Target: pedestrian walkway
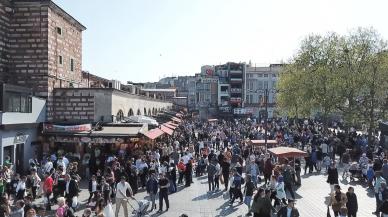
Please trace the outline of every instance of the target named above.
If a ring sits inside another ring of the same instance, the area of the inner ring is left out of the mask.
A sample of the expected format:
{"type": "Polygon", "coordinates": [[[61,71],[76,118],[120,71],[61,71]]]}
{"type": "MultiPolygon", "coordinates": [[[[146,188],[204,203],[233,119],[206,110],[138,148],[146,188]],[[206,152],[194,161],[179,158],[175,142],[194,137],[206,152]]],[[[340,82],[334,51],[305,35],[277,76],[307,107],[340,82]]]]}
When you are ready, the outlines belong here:
{"type": "MultiPolygon", "coordinates": [[[[170,204],[170,208],[168,212],[161,213],[151,212],[150,216],[172,217],[179,216],[184,213],[191,217],[196,217],[241,216],[245,216],[247,209],[245,205],[235,202],[233,206],[228,205],[229,192],[221,191],[213,193],[207,193],[208,188],[207,181],[207,176],[194,178],[194,183],[188,188],[179,187],[180,191],[169,196],[170,204]]],[[[329,194],[330,188],[326,181],[327,176],[313,174],[311,175],[302,175],[302,186],[296,192],[296,206],[299,210],[301,217],[322,217],[326,216],[327,206],[329,199],[329,194]]],[[[372,192],[369,192],[357,182],[349,183],[345,181],[340,183],[343,193],[350,186],[354,187],[358,198],[359,208],[358,216],[367,217],[375,217],[372,214],[375,208],[375,200],[372,192]]],[[[85,204],[88,194],[84,188],[80,196],[80,200],[85,204]]],[[[137,193],[135,197],[138,201],[146,196],[145,192],[137,193]]],[[[137,206],[135,201],[129,202],[136,208],[137,206]]],[[[80,209],[76,215],[81,216],[82,212],[80,209]]],[[[119,216],[124,217],[122,208],[119,216]]]]}

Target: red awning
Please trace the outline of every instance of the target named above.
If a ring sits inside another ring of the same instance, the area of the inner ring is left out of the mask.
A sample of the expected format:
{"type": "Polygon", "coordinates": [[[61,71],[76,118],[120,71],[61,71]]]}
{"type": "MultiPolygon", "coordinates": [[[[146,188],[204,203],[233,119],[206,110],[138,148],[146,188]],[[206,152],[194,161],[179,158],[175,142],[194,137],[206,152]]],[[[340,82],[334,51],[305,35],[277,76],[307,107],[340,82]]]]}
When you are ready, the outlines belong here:
{"type": "Polygon", "coordinates": [[[156,128],[154,129],[153,129],[143,134],[147,137],[152,140],[153,140],[160,136],[164,134],[164,131],[160,130],[162,129],[156,128]]]}
{"type": "Polygon", "coordinates": [[[163,125],[162,124],[160,129],[163,131],[163,132],[169,134],[167,135],[172,135],[173,134],[173,130],[163,125]]]}
{"type": "Polygon", "coordinates": [[[268,149],[269,152],[280,158],[297,157],[303,157],[307,155],[307,153],[296,148],[284,147],[275,147],[277,148],[272,148],[268,149]]]}
{"type": "MultiPolygon", "coordinates": [[[[265,140],[250,140],[250,141],[253,145],[264,146],[265,144],[265,140]]],[[[278,144],[277,140],[267,140],[267,145],[269,145],[274,146],[278,144]]]]}
{"type": "Polygon", "coordinates": [[[181,120],[179,118],[173,117],[170,119],[179,123],[181,123],[181,120]]]}
{"type": "Polygon", "coordinates": [[[177,127],[167,123],[164,123],[163,126],[165,126],[173,130],[177,129],[175,128],[177,127]]]}

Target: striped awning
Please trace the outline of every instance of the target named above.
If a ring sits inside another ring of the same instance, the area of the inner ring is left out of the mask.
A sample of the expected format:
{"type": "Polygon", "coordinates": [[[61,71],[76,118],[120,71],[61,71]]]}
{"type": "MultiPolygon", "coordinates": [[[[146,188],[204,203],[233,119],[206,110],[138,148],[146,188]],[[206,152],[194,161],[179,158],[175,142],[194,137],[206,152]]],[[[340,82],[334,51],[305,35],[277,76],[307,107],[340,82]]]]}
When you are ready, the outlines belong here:
{"type": "Polygon", "coordinates": [[[156,129],[153,129],[144,133],[145,136],[152,140],[153,140],[164,134],[165,132],[158,128],[154,128],[156,129]]]}
{"type": "Polygon", "coordinates": [[[176,128],[176,126],[166,123],[164,123],[163,126],[165,126],[173,130],[177,129],[176,128]]]}
{"type": "Polygon", "coordinates": [[[162,124],[160,129],[163,131],[163,132],[169,134],[167,135],[172,135],[173,134],[173,130],[163,125],[162,124]]]}
{"type": "Polygon", "coordinates": [[[179,118],[173,117],[170,119],[179,123],[181,123],[181,120],[179,118]]]}
{"type": "Polygon", "coordinates": [[[179,125],[174,123],[171,121],[165,123],[173,126],[178,127],[179,125]]]}

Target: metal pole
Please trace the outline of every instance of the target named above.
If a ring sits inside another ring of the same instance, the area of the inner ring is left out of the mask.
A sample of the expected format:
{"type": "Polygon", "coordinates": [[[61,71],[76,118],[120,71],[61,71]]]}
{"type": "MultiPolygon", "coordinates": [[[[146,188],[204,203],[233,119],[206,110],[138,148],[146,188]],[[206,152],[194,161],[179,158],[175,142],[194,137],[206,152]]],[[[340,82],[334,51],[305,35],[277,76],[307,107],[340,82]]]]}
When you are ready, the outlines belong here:
{"type": "Polygon", "coordinates": [[[269,88],[265,89],[265,97],[264,95],[265,99],[265,138],[264,136],[265,140],[265,143],[266,153],[268,148],[267,145],[267,131],[268,115],[268,89],[269,88]]]}

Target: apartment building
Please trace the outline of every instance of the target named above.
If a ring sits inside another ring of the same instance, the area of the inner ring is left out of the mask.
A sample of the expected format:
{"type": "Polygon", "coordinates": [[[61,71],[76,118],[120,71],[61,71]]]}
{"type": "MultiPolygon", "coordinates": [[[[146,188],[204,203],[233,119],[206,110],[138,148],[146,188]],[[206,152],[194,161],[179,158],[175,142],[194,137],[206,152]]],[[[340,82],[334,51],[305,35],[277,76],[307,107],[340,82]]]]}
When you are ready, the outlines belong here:
{"type": "Polygon", "coordinates": [[[283,64],[271,64],[266,67],[258,67],[250,65],[247,65],[246,69],[245,92],[245,97],[244,101],[245,113],[250,113],[253,115],[260,116],[263,112],[265,108],[265,90],[268,89],[268,117],[273,117],[274,112],[276,105],[276,85],[278,80],[279,74],[282,68],[283,64]]]}

